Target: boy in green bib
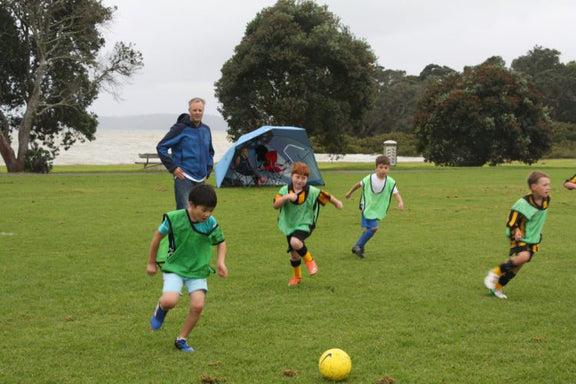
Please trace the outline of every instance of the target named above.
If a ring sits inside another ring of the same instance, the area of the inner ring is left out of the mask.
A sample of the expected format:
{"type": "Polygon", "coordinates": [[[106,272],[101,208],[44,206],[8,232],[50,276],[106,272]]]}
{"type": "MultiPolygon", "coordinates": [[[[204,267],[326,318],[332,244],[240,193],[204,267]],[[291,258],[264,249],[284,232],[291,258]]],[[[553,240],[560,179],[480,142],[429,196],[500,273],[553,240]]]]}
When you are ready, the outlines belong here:
{"type": "Polygon", "coordinates": [[[543,172],[535,171],[528,176],[528,183],[531,193],[517,200],[509,213],[506,228],[506,234],[510,241],[509,260],[490,270],[484,281],[485,286],[489,289],[490,294],[502,299],[507,299],[506,295],[502,292],[502,288],[508,284],[518,273],[524,264],[530,262],[533,256],[538,250],[538,246],[542,238],[541,232],[547,216],[550,199],[550,178],[543,172]]]}
{"type": "Polygon", "coordinates": [[[403,200],[397,188],[395,180],[387,174],[390,172],[390,160],[387,156],[381,155],[376,158],[375,163],[375,172],[365,177],[359,182],[354,185],[345,196],[348,200],[356,189],[362,188],[362,193],[359,205],[362,212],[361,217],[361,227],[365,228],[357,242],[352,249],[352,253],[356,254],[359,258],[364,258],[364,249],[365,245],[373,236],[379,228],[379,222],[386,217],[392,196],[396,199],[400,210],[404,208],[403,200]]]}
{"type": "Polygon", "coordinates": [[[186,340],[198,321],[204,307],[205,297],[207,290],[207,278],[213,270],[210,266],[213,245],[217,247],[217,266],[219,276],[226,277],[228,273],[225,263],[226,251],[226,245],[222,231],[216,220],[212,215],[217,203],[217,198],[214,189],[208,185],[201,184],[194,187],[189,194],[189,208],[169,212],[164,215],[164,220],[155,233],[151,242],[147,266],[147,274],[152,275],[156,274],[159,265],[163,273],[163,293],[158,302],[151,318],[151,328],[156,331],[161,328],[167,312],[176,306],[181,295],[182,286],[186,286],[189,296],[189,311],[180,332],[175,342],[175,347],[184,352],[194,352],[193,348],[188,345],[186,340]]]}
{"type": "Polygon", "coordinates": [[[329,202],[339,209],[343,207],[343,203],[327,192],[306,184],[310,173],[309,167],[303,162],[295,162],[291,170],[291,184],[283,186],[276,195],[273,201],[274,208],[279,210],[278,225],[281,232],[286,235],[290,257],[290,262],[293,275],[289,282],[289,286],[300,284],[302,279],[301,264],[303,259],[312,277],[318,272],[318,268],[304,242],[311,234],[315,227],[319,211],[319,206],[329,202]]]}

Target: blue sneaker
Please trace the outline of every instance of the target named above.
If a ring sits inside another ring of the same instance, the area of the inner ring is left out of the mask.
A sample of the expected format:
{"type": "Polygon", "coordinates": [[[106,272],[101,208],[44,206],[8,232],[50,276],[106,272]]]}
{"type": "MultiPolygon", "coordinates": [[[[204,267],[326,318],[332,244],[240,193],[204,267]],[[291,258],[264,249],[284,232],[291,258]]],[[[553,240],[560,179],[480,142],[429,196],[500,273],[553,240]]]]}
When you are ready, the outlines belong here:
{"type": "Polygon", "coordinates": [[[184,352],[194,352],[195,350],[187,344],[187,343],[186,339],[180,338],[176,338],[175,343],[175,347],[181,351],[184,352]]]}
{"type": "Polygon", "coordinates": [[[158,303],[152,315],[150,322],[152,330],[160,330],[161,327],[163,323],[165,317],[168,311],[161,308],[159,303],[158,303]]]}

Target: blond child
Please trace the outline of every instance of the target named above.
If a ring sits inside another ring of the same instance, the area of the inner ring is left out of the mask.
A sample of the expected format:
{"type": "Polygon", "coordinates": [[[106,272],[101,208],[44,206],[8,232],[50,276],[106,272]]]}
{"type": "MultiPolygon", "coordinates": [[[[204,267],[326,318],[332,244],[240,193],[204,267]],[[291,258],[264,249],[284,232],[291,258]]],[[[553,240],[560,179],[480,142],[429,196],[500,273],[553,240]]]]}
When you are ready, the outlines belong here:
{"type": "Polygon", "coordinates": [[[508,284],[518,273],[524,264],[529,263],[537,251],[542,238],[542,229],[546,219],[550,202],[550,179],[546,173],[535,171],[530,174],[527,180],[531,193],[517,200],[509,213],[507,222],[506,233],[510,241],[509,259],[503,263],[489,271],[484,281],[485,286],[489,289],[490,294],[502,299],[507,299],[506,295],[502,292],[502,288],[508,284]]]}

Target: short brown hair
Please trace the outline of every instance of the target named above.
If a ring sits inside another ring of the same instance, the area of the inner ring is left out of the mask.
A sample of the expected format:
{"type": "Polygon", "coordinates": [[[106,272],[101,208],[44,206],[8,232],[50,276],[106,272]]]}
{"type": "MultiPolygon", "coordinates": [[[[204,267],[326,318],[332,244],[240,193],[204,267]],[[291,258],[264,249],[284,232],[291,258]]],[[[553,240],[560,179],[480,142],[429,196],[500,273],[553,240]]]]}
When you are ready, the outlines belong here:
{"type": "Polygon", "coordinates": [[[527,181],[529,187],[532,185],[537,184],[541,178],[549,178],[549,177],[546,173],[539,171],[534,171],[529,174],[527,181]]]}
{"type": "Polygon", "coordinates": [[[295,174],[302,175],[308,177],[310,173],[310,169],[309,169],[308,165],[302,162],[297,162],[292,165],[291,175],[295,174]]]}
{"type": "Polygon", "coordinates": [[[377,157],[375,161],[375,165],[377,166],[381,164],[390,166],[391,165],[391,161],[390,160],[387,156],[383,155],[381,155],[377,157]]]}

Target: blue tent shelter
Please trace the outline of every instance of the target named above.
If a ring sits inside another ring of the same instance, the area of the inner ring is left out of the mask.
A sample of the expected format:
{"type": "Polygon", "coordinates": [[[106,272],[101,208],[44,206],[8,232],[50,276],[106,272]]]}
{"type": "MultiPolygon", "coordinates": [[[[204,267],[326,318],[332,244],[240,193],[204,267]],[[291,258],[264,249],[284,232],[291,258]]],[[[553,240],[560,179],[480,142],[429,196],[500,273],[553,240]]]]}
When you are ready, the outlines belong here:
{"type": "Polygon", "coordinates": [[[245,186],[253,184],[253,177],[242,173],[235,169],[234,160],[240,150],[247,147],[249,163],[267,180],[262,184],[273,185],[289,184],[291,180],[290,170],[293,163],[298,162],[304,162],[310,167],[308,182],[313,185],[324,185],[312,148],[305,129],[296,127],[278,126],[264,126],[241,136],[224,155],[216,165],[214,170],[217,187],[226,186],[245,186]]]}

